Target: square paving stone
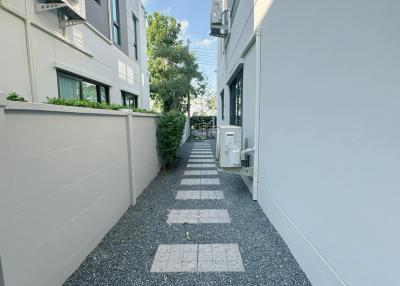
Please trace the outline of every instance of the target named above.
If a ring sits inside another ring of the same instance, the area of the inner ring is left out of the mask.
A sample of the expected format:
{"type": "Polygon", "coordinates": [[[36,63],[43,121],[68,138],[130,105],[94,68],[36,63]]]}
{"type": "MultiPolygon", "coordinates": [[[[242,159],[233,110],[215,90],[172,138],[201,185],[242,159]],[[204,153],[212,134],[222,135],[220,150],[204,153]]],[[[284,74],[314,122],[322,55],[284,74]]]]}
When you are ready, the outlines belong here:
{"type": "Polygon", "coordinates": [[[189,163],[188,165],[187,163],[187,168],[216,168],[216,165],[214,164],[193,164],[189,163]]]}
{"type": "Polygon", "coordinates": [[[188,171],[184,171],[184,175],[187,176],[209,176],[218,175],[218,171],[216,170],[186,170],[188,171]]]}
{"type": "Polygon", "coordinates": [[[241,272],[245,271],[242,261],[238,245],[236,244],[188,244],[186,245],[167,245],[170,247],[165,247],[165,245],[160,245],[157,251],[150,271],[162,273],[163,272],[241,272]],[[230,260],[225,253],[229,250],[236,251],[235,257],[238,257],[234,260],[230,260]],[[160,252],[164,254],[166,249],[170,250],[167,252],[169,259],[167,260],[160,260],[161,257],[160,252]]]}
{"type": "Polygon", "coordinates": [[[210,154],[191,154],[190,157],[190,159],[195,158],[213,158],[214,156],[210,154]]]}
{"type": "Polygon", "coordinates": [[[188,162],[191,163],[213,163],[215,162],[214,159],[189,159],[188,162]]]}
{"type": "Polygon", "coordinates": [[[222,191],[178,191],[176,196],[176,200],[220,200],[224,199],[224,196],[222,191]]]}
{"type": "Polygon", "coordinates": [[[181,224],[185,223],[192,224],[224,224],[231,223],[229,215],[227,209],[192,209],[178,210],[170,210],[168,215],[167,222],[169,224],[181,224]]]}

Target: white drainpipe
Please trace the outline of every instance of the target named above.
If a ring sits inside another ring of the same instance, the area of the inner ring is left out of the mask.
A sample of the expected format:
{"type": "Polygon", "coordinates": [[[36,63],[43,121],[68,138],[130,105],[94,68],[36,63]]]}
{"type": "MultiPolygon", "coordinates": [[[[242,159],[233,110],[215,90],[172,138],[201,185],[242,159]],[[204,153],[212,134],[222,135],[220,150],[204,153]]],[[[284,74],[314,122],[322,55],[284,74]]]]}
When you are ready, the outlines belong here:
{"type": "Polygon", "coordinates": [[[32,102],[38,102],[38,99],[36,89],[36,81],[34,71],[32,55],[31,46],[31,42],[30,29],[31,23],[29,19],[28,4],[27,0],[25,0],[24,4],[25,8],[25,14],[18,11],[9,6],[7,2],[3,0],[0,0],[0,8],[17,17],[21,19],[24,23],[25,36],[28,65],[28,69],[30,82],[30,86],[32,98],[32,102]]]}
{"type": "Polygon", "coordinates": [[[259,145],[260,123],[260,104],[261,82],[261,30],[257,28],[256,35],[256,83],[255,106],[255,143],[254,164],[253,187],[253,201],[258,199],[259,175],[259,149],[260,143],[259,145]]]}
{"type": "Polygon", "coordinates": [[[32,98],[32,102],[37,103],[38,101],[36,82],[36,78],[32,51],[31,36],[31,24],[29,19],[28,4],[28,0],[25,0],[25,14],[24,25],[26,38],[26,44],[28,63],[29,74],[31,89],[32,98]]]}

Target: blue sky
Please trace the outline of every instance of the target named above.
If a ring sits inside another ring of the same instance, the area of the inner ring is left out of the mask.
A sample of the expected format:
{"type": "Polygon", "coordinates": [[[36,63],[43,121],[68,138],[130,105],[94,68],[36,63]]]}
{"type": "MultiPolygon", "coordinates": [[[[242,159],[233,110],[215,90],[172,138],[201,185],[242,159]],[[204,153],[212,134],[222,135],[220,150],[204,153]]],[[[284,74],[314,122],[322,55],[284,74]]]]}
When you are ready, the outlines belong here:
{"type": "Polygon", "coordinates": [[[183,29],[184,38],[191,41],[190,48],[196,55],[201,69],[206,75],[213,90],[216,90],[216,43],[216,38],[209,36],[209,25],[211,0],[142,0],[146,8],[147,13],[159,12],[173,17],[180,21],[183,29]]]}

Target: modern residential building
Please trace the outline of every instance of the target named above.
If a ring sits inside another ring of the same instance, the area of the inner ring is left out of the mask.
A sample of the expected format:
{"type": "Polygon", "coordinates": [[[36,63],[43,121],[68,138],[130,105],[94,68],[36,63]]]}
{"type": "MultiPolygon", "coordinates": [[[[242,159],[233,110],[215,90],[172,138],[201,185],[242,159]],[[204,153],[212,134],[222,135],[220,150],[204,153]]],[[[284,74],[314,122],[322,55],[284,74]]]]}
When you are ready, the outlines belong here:
{"type": "Polygon", "coordinates": [[[2,71],[0,82],[0,90],[6,92],[15,91],[29,101],[36,102],[45,102],[47,98],[59,97],[68,99],[78,98],[101,102],[115,103],[144,108],[150,108],[148,77],[146,62],[145,11],[140,0],[0,0],[0,27],[1,43],[0,64],[2,71]]]}
{"type": "Polygon", "coordinates": [[[218,36],[218,124],[242,126],[242,148],[256,146],[256,152],[250,155],[250,166],[254,166],[254,177],[246,180],[253,195],[283,238],[313,285],[400,285],[398,271],[400,267],[400,229],[398,225],[400,197],[399,193],[400,159],[400,135],[398,131],[400,98],[400,16],[400,2],[391,0],[375,1],[352,0],[346,1],[232,0],[213,0],[212,35],[218,36]]]}

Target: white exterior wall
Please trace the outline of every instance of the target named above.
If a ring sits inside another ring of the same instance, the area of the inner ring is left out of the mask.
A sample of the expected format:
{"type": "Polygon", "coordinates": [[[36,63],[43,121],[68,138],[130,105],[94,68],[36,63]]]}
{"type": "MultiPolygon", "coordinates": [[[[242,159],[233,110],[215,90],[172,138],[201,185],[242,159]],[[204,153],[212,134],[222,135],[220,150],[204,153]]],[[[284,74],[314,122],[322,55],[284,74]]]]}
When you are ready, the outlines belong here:
{"type": "MultiPolygon", "coordinates": [[[[302,1],[278,0],[269,7],[269,1],[241,1],[225,52],[219,60],[218,83],[219,91],[224,87],[256,29],[261,27],[260,149],[258,202],[286,242],[313,285],[399,285],[400,234],[397,219],[400,215],[399,175],[400,139],[398,132],[400,94],[400,40],[398,31],[400,3],[391,0],[375,1],[350,0],[345,3],[333,0],[323,1],[312,0],[302,1]]],[[[225,118],[229,121],[229,91],[225,88],[225,118]]],[[[243,58],[245,71],[252,68],[243,58]]],[[[251,91],[244,83],[244,93],[251,91]]]]}
{"type": "Polygon", "coordinates": [[[74,271],[124,213],[130,205],[135,203],[138,196],[159,172],[161,165],[156,148],[156,119],[155,115],[137,114],[128,115],[122,112],[26,103],[0,102],[0,199],[0,251],[3,275],[7,286],[33,285],[61,285],[74,271]]]}
{"type": "MultiPolygon", "coordinates": [[[[29,101],[36,102],[45,102],[47,97],[58,97],[56,67],[99,82],[109,86],[110,102],[121,104],[121,89],[139,96],[139,107],[150,109],[150,104],[147,66],[145,52],[146,47],[145,30],[145,14],[144,9],[139,0],[126,0],[128,35],[128,55],[123,52],[88,23],[69,27],[64,30],[59,28],[57,10],[52,11],[36,13],[34,7],[34,0],[1,0],[0,5],[0,35],[3,40],[0,47],[0,63],[1,68],[0,89],[7,93],[14,90],[29,101]],[[138,27],[139,57],[138,61],[134,60],[133,41],[133,13],[138,19],[139,23],[138,27]],[[29,66],[29,58],[31,63],[31,77],[29,66]]],[[[107,1],[103,1],[103,5],[107,5],[107,1]]]]}

